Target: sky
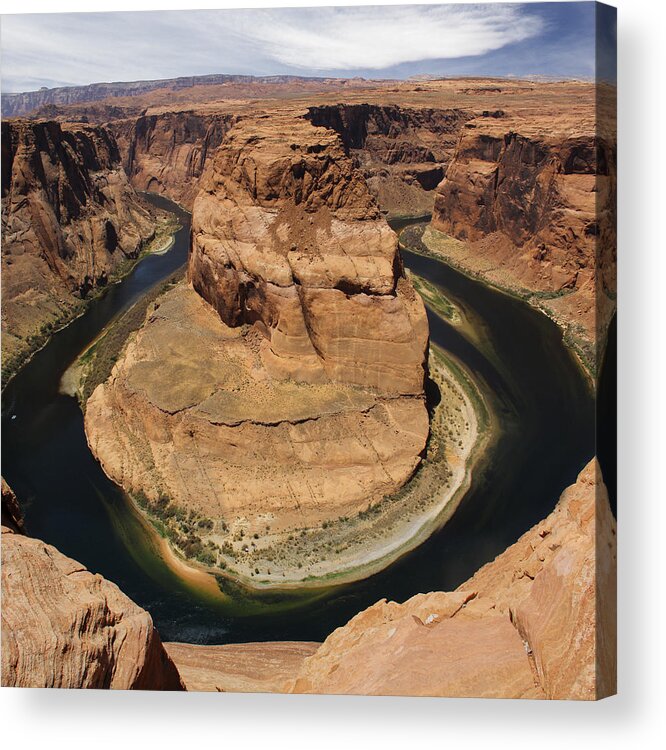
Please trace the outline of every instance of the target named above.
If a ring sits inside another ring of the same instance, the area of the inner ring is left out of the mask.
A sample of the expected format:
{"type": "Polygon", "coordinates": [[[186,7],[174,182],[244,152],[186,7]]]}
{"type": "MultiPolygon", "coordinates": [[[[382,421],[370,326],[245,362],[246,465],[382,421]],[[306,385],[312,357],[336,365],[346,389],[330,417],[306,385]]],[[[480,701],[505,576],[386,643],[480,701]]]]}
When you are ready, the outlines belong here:
{"type": "MultiPolygon", "coordinates": [[[[416,75],[439,75],[550,76],[558,78],[593,78],[595,70],[595,3],[461,4],[267,9],[3,15],[1,21],[2,93],[106,81],[131,81],[217,73],[264,75],[287,74],[313,76],[404,78],[416,75]]],[[[609,45],[615,42],[615,21],[608,15],[604,28],[609,45]]],[[[607,56],[596,55],[596,59],[611,68],[607,56]]]]}

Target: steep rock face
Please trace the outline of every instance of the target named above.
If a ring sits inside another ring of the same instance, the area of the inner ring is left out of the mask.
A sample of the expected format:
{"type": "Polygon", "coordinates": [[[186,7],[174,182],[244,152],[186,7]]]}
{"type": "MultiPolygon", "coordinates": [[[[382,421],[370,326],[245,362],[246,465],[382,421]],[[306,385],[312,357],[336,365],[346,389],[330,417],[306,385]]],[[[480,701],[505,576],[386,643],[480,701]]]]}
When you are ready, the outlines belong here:
{"type": "Polygon", "coordinates": [[[353,156],[363,173],[382,210],[392,214],[415,214],[429,212],[432,208],[435,189],[443,177],[464,123],[473,117],[472,113],[463,109],[412,108],[393,105],[361,104],[339,104],[309,107],[308,118],[316,125],[328,127],[339,133],[348,152],[353,156]]]}
{"type": "Polygon", "coordinates": [[[190,209],[198,191],[198,183],[208,159],[219,145],[235,118],[228,114],[202,114],[191,112],[166,112],[159,114],[143,115],[138,118],[109,123],[108,127],[114,132],[123,158],[123,164],[132,184],[136,189],[160,193],[190,209]]]}
{"type": "Polygon", "coordinates": [[[576,483],[563,493],[553,513],[452,593],[419,594],[403,604],[380,601],[334,632],[304,665],[297,679],[286,686],[293,692],[547,698],[554,699],[594,699],[613,694],[616,688],[616,596],[615,585],[616,551],[615,524],[595,459],[581,472],[576,483]]]}
{"type": "Polygon", "coordinates": [[[43,328],[66,315],[75,303],[74,297],[84,297],[94,286],[106,283],[113,270],[125,260],[137,256],[143,241],[153,235],[155,224],[129,184],[120,163],[120,156],[114,137],[105,128],[47,122],[10,121],[2,123],[2,231],[3,352],[10,358],[18,356],[29,347],[29,339],[39,335],[43,328]]]}
{"type": "MultiPolygon", "coordinates": [[[[273,548],[301,533],[356,514],[401,488],[419,466],[429,432],[424,386],[428,328],[423,304],[401,271],[396,237],[381,217],[376,204],[334,133],[292,116],[241,122],[229,132],[210,166],[194,206],[189,271],[192,286],[180,284],[159,299],[117,363],[109,380],[97,388],[87,403],[85,423],[89,444],[108,474],[139,498],[144,492],[149,503],[170,501],[201,521],[195,533],[208,545],[199,559],[213,565],[224,551],[224,564],[241,571],[250,541],[273,548]]],[[[259,571],[268,581],[284,580],[285,571],[275,562],[259,571]]],[[[202,549],[179,533],[174,541],[182,551],[202,549]]],[[[307,575],[308,566],[294,563],[288,573],[298,580],[307,575]]],[[[258,575],[253,564],[243,575],[258,575]]]]}
{"type": "Polygon", "coordinates": [[[388,395],[423,394],[427,324],[422,303],[402,273],[395,235],[382,219],[360,173],[354,169],[335,134],[299,119],[270,117],[239,123],[219,150],[194,207],[189,275],[194,289],[216,309],[227,326],[256,323],[265,336],[261,346],[262,360],[271,376],[315,383],[338,382],[368,387],[388,395]]]}
{"type": "Polygon", "coordinates": [[[24,536],[2,525],[2,687],[40,687],[184,690],[177,670],[163,647],[150,615],[125,596],[114,584],[86,570],[83,566],[42,541],[24,536]]]}
{"type": "Polygon", "coordinates": [[[614,239],[608,229],[614,225],[615,151],[612,141],[591,131],[561,130],[548,131],[547,124],[533,120],[527,123],[479,118],[467,124],[435,199],[432,228],[466,243],[457,254],[452,247],[453,260],[473,271],[481,273],[493,282],[525,294],[535,294],[539,304],[561,324],[594,372],[597,358],[595,342],[604,336],[612,312],[615,282],[614,239]]]}

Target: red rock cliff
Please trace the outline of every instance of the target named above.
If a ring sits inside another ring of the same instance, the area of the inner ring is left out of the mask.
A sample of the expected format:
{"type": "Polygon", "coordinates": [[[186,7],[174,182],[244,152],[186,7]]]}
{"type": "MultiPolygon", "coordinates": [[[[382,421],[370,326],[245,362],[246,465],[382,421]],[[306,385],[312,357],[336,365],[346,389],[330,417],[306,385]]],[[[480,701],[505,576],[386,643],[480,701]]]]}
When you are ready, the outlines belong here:
{"type": "Polygon", "coordinates": [[[12,358],[29,348],[30,339],[43,332],[43,327],[63,318],[74,304],[73,296],[84,297],[91,288],[106,282],[114,269],[124,260],[137,255],[144,240],[153,235],[154,223],[129,183],[120,163],[120,156],[114,137],[105,128],[52,122],[4,121],[2,125],[2,231],[3,353],[12,358]]]}
{"type": "Polygon", "coordinates": [[[346,155],[336,134],[295,117],[274,117],[243,121],[233,128],[217,152],[194,206],[189,277],[196,291],[214,307],[227,325],[256,324],[263,333],[262,360],[272,376],[310,382],[341,382],[371,387],[383,393],[423,394],[428,329],[423,304],[403,275],[395,236],[383,219],[362,177],[346,155]]]}
{"type": "Polygon", "coordinates": [[[3,520],[2,535],[2,687],[37,687],[184,690],[177,670],[164,648],[149,614],[134,603],[113,584],[41,541],[13,531],[3,520]]]}

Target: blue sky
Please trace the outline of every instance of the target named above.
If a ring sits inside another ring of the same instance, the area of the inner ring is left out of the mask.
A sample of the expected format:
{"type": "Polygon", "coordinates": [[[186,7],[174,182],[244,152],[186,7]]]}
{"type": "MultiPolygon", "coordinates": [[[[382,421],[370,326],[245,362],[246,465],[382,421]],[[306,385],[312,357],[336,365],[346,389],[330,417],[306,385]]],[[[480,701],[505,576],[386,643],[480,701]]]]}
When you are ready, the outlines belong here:
{"type": "MultiPolygon", "coordinates": [[[[461,5],[423,5],[197,11],[162,11],[72,14],[2,15],[2,88],[4,92],[32,90],[44,86],[77,85],[100,81],[125,81],[218,73],[266,75],[283,74],[324,76],[405,77],[422,74],[449,75],[543,76],[592,78],[595,70],[595,10],[593,3],[552,3],[461,5]]],[[[607,19],[605,38],[614,40],[614,20],[607,19]]]]}

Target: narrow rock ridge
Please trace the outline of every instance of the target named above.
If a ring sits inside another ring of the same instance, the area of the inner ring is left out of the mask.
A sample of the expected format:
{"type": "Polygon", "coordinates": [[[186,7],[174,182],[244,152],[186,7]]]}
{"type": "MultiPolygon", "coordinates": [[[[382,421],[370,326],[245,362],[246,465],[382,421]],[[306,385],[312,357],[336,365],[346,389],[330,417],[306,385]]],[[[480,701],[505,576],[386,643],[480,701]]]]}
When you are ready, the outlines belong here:
{"type": "Polygon", "coordinates": [[[18,532],[5,515],[5,495],[12,492],[3,481],[2,569],[2,687],[102,688],[121,689],[184,690],[177,670],[164,648],[150,616],[120,591],[116,585],[90,572],[81,564],[65,556],[52,546],[18,532]]]}
{"type": "Polygon", "coordinates": [[[14,120],[2,122],[2,231],[3,352],[6,368],[16,365],[40,337],[68,318],[79,303],[94,287],[107,283],[114,271],[126,260],[137,256],[144,242],[154,234],[155,222],[130,185],[122,168],[117,144],[110,132],[102,127],[39,121],[14,120]]]}
{"type": "Polygon", "coordinates": [[[313,656],[305,661],[297,678],[286,683],[285,689],[292,692],[469,697],[534,698],[593,700],[616,693],[616,528],[597,463],[594,459],[583,469],[576,483],[564,491],[554,511],[455,591],[420,594],[401,604],[381,600],[332,633],[313,656]]]}

